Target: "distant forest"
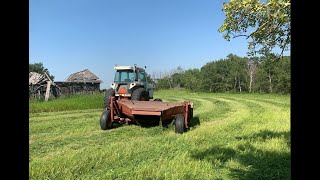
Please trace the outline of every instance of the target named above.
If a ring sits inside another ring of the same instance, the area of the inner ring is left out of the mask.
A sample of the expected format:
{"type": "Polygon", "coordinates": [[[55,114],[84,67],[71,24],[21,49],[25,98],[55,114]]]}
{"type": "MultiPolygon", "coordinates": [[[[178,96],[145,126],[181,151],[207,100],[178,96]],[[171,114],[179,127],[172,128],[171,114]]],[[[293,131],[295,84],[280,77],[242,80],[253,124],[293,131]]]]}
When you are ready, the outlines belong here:
{"type": "Polygon", "coordinates": [[[252,57],[240,57],[233,54],[229,54],[226,59],[221,59],[209,62],[198,70],[197,68],[184,70],[180,66],[159,78],[151,80],[156,84],[157,89],[184,88],[196,92],[235,92],[244,93],[242,92],[251,93],[272,93],[289,94],[291,90],[291,78],[290,56],[284,56],[280,58],[252,57]]]}

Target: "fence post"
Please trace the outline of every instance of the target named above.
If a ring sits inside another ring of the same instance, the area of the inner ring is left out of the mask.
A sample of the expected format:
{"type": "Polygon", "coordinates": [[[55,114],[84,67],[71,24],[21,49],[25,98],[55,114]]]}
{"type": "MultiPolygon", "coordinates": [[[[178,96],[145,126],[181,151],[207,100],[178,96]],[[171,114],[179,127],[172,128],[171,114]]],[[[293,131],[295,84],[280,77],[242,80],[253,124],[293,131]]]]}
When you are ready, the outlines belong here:
{"type": "Polygon", "coordinates": [[[45,97],[45,101],[48,101],[50,95],[50,91],[51,81],[47,81],[47,85],[45,97]]]}

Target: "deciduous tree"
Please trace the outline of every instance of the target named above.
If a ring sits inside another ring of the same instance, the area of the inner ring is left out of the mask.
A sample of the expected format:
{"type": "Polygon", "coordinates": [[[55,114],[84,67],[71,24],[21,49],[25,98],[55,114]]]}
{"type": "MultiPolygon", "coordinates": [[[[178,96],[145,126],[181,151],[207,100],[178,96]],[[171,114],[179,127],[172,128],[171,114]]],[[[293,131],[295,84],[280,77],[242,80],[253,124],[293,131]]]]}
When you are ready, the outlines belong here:
{"type": "Polygon", "coordinates": [[[266,0],[266,2],[260,2],[260,0],[230,0],[230,2],[223,4],[223,10],[226,16],[223,24],[218,31],[225,34],[222,35],[226,40],[230,41],[231,38],[244,37],[248,40],[248,54],[251,55],[259,54],[266,55],[272,53],[275,48],[280,48],[281,52],[278,57],[282,56],[284,51],[288,50],[291,42],[290,29],[291,31],[291,16],[290,12],[291,6],[290,0],[266,0]]]}

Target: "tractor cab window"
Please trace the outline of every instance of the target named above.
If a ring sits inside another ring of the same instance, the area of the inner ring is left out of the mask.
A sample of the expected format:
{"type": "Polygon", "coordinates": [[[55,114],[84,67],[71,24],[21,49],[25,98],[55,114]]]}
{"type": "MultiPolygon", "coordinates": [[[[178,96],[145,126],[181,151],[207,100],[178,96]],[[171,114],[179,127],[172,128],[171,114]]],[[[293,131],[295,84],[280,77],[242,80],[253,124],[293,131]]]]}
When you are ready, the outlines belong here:
{"type": "Polygon", "coordinates": [[[115,77],[114,81],[117,82],[131,82],[135,80],[135,74],[133,70],[129,71],[131,70],[126,70],[124,71],[116,71],[115,77]]]}
{"type": "Polygon", "coordinates": [[[138,74],[138,79],[141,81],[145,81],[145,72],[143,71],[139,71],[138,74]]]}

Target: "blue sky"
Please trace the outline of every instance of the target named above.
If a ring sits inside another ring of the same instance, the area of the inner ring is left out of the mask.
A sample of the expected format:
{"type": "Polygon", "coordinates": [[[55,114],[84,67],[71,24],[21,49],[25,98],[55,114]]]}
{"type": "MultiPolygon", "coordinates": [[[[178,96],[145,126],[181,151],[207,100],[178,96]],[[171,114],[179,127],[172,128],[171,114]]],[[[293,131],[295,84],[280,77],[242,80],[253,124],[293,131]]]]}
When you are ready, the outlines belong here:
{"type": "Polygon", "coordinates": [[[88,69],[95,74],[102,80],[101,89],[109,88],[114,76],[113,66],[116,64],[121,65],[130,65],[147,66],[147,74],[167,73],[179,66],[185,69],[192,68],[200,68],[208,62],[225,57],[231,53],[241,56],[246,56],[247,46],[245,39],[241,38],[234,39],[229,42],[223,39],[222,34],[217,31],[222,24],[225,17],[222,11],[223,0],[115,0],[29,0],[29,63],[43,62],[44,66],[49,69],[50,73],[55,76],[55,81],[63,81],[72,73],[83,70],[88,69]]]}

